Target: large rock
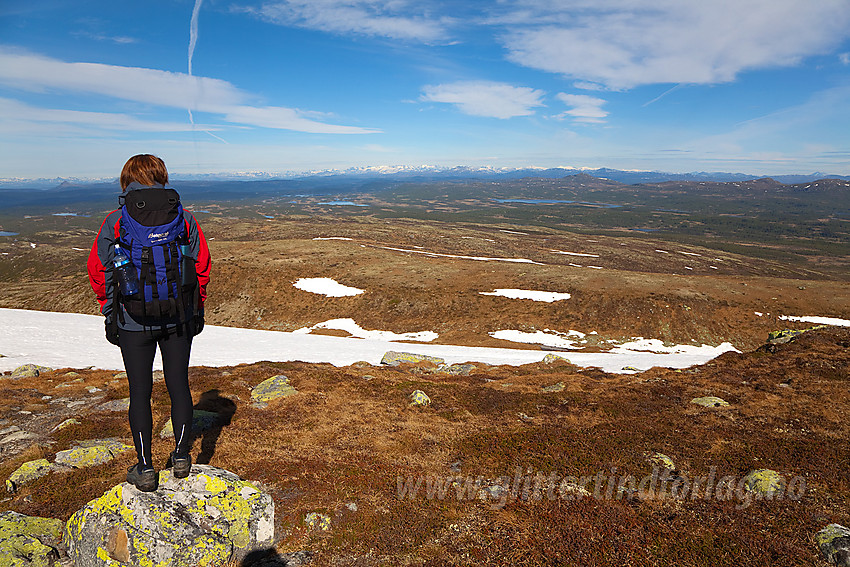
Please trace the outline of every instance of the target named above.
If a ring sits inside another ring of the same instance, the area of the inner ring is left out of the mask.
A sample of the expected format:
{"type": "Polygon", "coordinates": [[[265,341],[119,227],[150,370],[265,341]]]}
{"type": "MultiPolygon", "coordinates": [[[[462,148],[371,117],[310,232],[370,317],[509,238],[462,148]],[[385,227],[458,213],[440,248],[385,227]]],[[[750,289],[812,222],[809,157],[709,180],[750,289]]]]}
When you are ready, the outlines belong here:
{"type": "Polygon", "coordinates": [[[62,528],[62,520],[27,516],[15,512],[7,511],[0,514],[0,566],[7,567],[27,566],[32,567],[50,567],[59,565],[59,554],[57,550],[58,545],[61,540],[62,528]]]}
{"type": "Polygon", "coordinates": [[[262,382],[252,389],[251,394],[252,400],[255,406],[264,407],[268,402],[297,393],[297,390],[289,383],[289,379],[284,375],[277,375],[262,382]]]}
{"type": "Polygon", "coordinates": [[[125,398],[112,400],[105,402],[101,404],[96,407],[96,411],[108,412],[119,411],[128,411],[130,404],[130,397],[125,398]]]}
{"type": "Polygon", "coordinates": [[[445,364],[445,360],[441,358],[413,353],[393,351],[387,351],[383,356],[380,363],[384,365],[397,366],[404,363],[409,364],[418,364],[424,362],[429,362],[439,366],[445,364]]]}
{"type": "Polygon", "coordinates": [[[14,379],[28,377],[36,377],[45,372],[49,372],[53,370],[52,368],[41,366],[34,364],[25,364],[14,369],[11,374],[10,377],[14,379]]]}
{"type": "Polygon", "coordinates": [[[776,471],[768,469],[758,469],[750,472],[745,478],[745,487],[747,491],[756,495],[756,496],[770,499],[779,494],[784,492],[786,484],[785,479],[776,471]]]}
{"type": "Polygon", "coordinates": [[[712,396],[707,396],[706,397],[694,398],[690,402],[704,407],[722,407],[729,406],[729,403],[722,399],[718,397],[712,396]]]}
{"type": "Polygon", "coordinates": [[[134,446],[126,444],[116,438],[106,438],[81,441],[77,442],[75,447],[57,453],[54,460],[55,464],[73,468],[83,468],[109,462],[122,452],[134,450],[134,446]]]}
{"type": "Polygon", "coordinates": [[[6,481],[6,488],[8,492],[15,492],[22,485],[42,477],[50,472],[50,463],[45,459],[38,459],[23,463],[19,468],[14,471],[6,481]]]}
{"type": "Polygon", "coordinates": [[[826,559],[831,563],[843,567],[850,567],[850,529],[844,526],[837,524],[831,524],[819,531],[815,538],[820,550],[826,559]]]}
{"type": "Polygon", "coordinates": [[[274,538],[274,506],[272,498],[249,481],[244,481],[232,473],[207,465],[194,465],[189,476],[183,479],[174,478],[170,470],[161,471],[158,489],[154,492],[141,492],[128,483],[117,485],[102,496],[90,502],[69,519],[64,534],[64,542],[77,567],[114,567],[118,561],[132,565],[155,565],[159,567],[176,567],[202,565],[217,565],[240,561],[253,551],[271,548],[274,538]]]}

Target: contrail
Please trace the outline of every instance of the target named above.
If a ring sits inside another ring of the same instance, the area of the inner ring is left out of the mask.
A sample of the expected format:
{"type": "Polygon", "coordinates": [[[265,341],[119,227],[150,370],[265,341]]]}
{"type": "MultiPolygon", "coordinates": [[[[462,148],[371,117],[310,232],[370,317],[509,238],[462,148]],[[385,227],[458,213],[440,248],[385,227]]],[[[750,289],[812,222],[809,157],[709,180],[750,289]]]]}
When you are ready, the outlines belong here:
{"type": "Polygon", "coordinates": [[[655,102],[659,100],[668,94],[676,90],[682,86],[681,83],[674,86],[651,100],[643,104],[642,107],[646,107],[655,102]]]}
{"type": "MultiPolygon", "coordinates": [[[[190,25],[190,38],[188,48],[188,75],[192,76],[193,73],[192,66],[194,52],[198,36],[198,17],[200,8],[202,4],[203,0],[196,0],[193,10],[190,25]]],[[[189,119],[194,127],[194,121],[191,108],[188,108],[189,119]]]]}

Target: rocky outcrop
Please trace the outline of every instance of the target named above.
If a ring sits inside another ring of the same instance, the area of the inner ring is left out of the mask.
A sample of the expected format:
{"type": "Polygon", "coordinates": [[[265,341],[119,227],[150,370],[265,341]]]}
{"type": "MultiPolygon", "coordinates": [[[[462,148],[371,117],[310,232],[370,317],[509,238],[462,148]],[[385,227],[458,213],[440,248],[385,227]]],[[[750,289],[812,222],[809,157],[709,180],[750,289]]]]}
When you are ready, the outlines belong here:
{"type": "Polygon", "coordinates": [[[429,397],[422,390],[416,390],[407,397],[410,401],[410,405],[415,406],[426,406],[430,405],[431,401],[429,397]]]}
{"type": "Polygon", "coordinates": [[[154,492],[141,492],[127,482],[116,486],[78,511],[69,520],[64,531],[64,542],[77,567],[112,567],[118,561],[132,565],[156,565],[160,567],[180,567],[190,565],[217,565],[240,561],[253,551],[271,548],[274,540],[274,505],[271,497],[249,481],[244,481],[232,473],[207,465],[194,465],[188,478],[176,479],[169,470],[160,472],[159,488],[154,492]]]}
{"type": "Polygon", "coordinates": [[[26,516],[15,512],[7,511],[0,514],[0,565],[12,567],[16,566],[45,567],[59,566],[59,557],[58,548],[62,532],[62,521],[54,519],[26,516]]]}
{"type": "Polygon", "coordinates": [[[722,399],[718,397],[710,396],[695,398],[691,400],[691,403],[699,405],[705,407],[722,407],[729,406],[729,403],[722,399]]]}
{"type": "Polygon", "coordinates": [[[47,475],[50,471],[50,463],[45,459],[38,459],[23,463],[19,468],[14,471],[6,481],[6,488],[8,492],[15,492],[22,485],[47,475]]]}
{"type": "Polygon", "coordinates": [[[57,452],[55,459],[55,464],[73,468],[83,468],[109,462],[122,452],[134,450],[134,446],[126,444],[116,438],[106,438],[104,439],[95,439],[77,442],[76,446],[70,449],[57,452]]]}
{"type": "Polygon", "coordinates": [[[404,363],[409,364],[419,364],[425,362],[433,363],[438,366],[445,365],[445,360],[441,358],[413,353],[393,351],[387,351],[383,356],[380,362],[382,365],[397,366],[404,363]]]}
{"type": "Polygon", "coordinates": [[[289,383],[289,379],[284,375],[276,375],[262,382],[252,389],[251,396],[255,407],[264,407],[268,402],[295,394],[298,391],[289,383]]]}
{"type": "Polygon", "coordinates": [[[54,369],[47,367],[41,366],[34,364],[26,364],[14,369],[11,373],[10,378],[15,379],[29,377],[36,377],[45,372],[50,372],[54,369]]]}
{"type": "Polygon", "coordinates": [[[779,494],[783,493],[786,485],[785,480],[778,472],[768,469],[758,469],[750,472],[745,478],[745,487],[747,491],[759,497],[770,499],[779,494]]]}
{"type": "Polygon", "coordinates": [[[839,524],[830,524],[818,532],[815,539],[821,552],[827,561],[841,567],[850,567],[850,529],[839,524]]]}

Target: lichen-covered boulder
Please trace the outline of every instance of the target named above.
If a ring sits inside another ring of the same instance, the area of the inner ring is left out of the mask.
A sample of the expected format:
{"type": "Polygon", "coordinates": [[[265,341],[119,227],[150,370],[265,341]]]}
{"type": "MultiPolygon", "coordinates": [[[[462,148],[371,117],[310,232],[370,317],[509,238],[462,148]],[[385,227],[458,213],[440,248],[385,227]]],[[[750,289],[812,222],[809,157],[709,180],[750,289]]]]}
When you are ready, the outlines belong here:
{"type": "Polygon", "coordinates": [[[233,473],[207,465],[193,465],[190,476],[178,480],[167,470],[160,472],[159,488],[154,492],[141,492],[128,483],[117,485],[102,496],[90,502],[70,518],[64,531],[64,542],[77,567],[117,567],[121,563],[162,567],[209,566],[241,561],[252,551],[271,548],[274,540],[274,504],[272,498],[249,481],[243,481],[233,473]]]}
{"type": "Polygon", "coordinates": [[[411,405],[416,406],[426,406],[430,405],[431,401],[429,397],[422,390],[416,390],[408,396],[411,405]]]}
{"type": "Polygon", "coordinates": [[[251,394],[252,400],[255,406],[263,407],[267,402],[295,394],[298,391],[289,383],[289,379],[284,375],[276,375],[262,382],[252,389],[251,394]]]}
{"type": "MultiPolygon", "coordinates": [[[[219,422],[219,414],[215,412],[193,409],[192,428],[193,434],[197,434],[212,428],[216,426],[219,422]]],[[[159,434],[161,438],[174,437],[174,430],[170,417],[159,434]]]]}
{"type": "Polygon", "coordinates": [[[729,403],[722,399],[718,397],[712,396],[707,396],[706,397],[694,398],[690,402],[704,407],[722,407],[729,406],[729,403]]]}
{"type": "Polygon", "coordinates": [[[11,373],[10,377],[14,379],[28,377],[36,377],[45,372],[49,372],[53,370],[52,368],[41,366],[34,364],[25,364],[14,369],[11,373]]]}
{"type": "Polygon", "coordinates": [[[565,388],[565,382],[559,382],[552,385],[542,387],[542,391],[546,393],[555,393],[563,391],[565,388]]]}
{"type": "Polygon", "coordinates": [[[439,373],[462,376],[468,376],[471,372],[477,368],[474,364],[442,364],[437,368],[436,372],[439,373]]]}
{"type": "Polygon", "coordinates": [[[45,459],[38,459],[23,463],[19,468],[14,471],[6,481],[6,488],[8,492],[14,492],[22,485],[42,477],[50,472],[50,463],[45,459]]]}
{"type": "Polygon", "coordinates": [[[380,362],[382,365],[397,366],[404,363],[411,364],[418,364],[424,362],[429,362],[438,366],[445,364],[445,360],[441,358],[413,353],[393,351],[387,351],[383,356],[380,362]]]}
{"type": "Polygon", "coordinates": [[[105,438],[79,441],[74,448],[58,452],[54,460],[57,465],[75,468],[83,468],[109,462],[122,452],[134,450],[134,446],[126,444],[116,438],[105,438]]]}
{"type": "Polygon", "coordinates": [[[676,470],[675,464],[672,458],[666,455],[661,453],[654,452],[647,454],[647,460],[653,465],[661,468],[667,470],[672,471],[676,470]]]}
{"type": "Polygon", "coordinates": [[[839,524],[830,524],[819,531],[815,538],[819,548],[826,560],[833,564],[843,567],[850,567],[850,529],[839,524]]]}
{"type": "Polygon", "coordinates": [[[125,398],[112,400],[103,403],[99,405],[94,409],[97,411],[105,412],[124,411],[128,411],[130,404],[130,397],[125,398]]]}
{"type": "Polygon", "coordinates": [[[32,567],[50,567],[59,565],[59,555],[57,548],[62,536],[62,520],[27,516],[15,512],[7,511],[0,514],[0,566],[7,567],[27,566],[32,567]]]}
{"type": "Polygon", "coordinates": [[[541,361],[546,364],[561,363],[570,363],[570,360],[565,357],[551,353],[548,353],[541,361]]]}
{"type": "Polygon", "coordinates": [[[78,425],[82,422],[75,418],[68,418],[54,427],[50,432],[54,433],[73,425],[78,425]]]}
{"type": "Polygon", "coordinates": [[[769,499],[784,492],[786,484],[785,480],[778,472],[768,469],[759,469],[750,472],[744,479],[746,490],[758,497],[768,498],[769,499]]]}
{"type": "Polygon", "coordinates": [[[772,344],[783,344],[791,341],[800,335],[809,331],[822,329],[827,327],[827,325],[820,325],[804,329],[788,329],[773,331],[768,334],[768,342],[772,344]]]}

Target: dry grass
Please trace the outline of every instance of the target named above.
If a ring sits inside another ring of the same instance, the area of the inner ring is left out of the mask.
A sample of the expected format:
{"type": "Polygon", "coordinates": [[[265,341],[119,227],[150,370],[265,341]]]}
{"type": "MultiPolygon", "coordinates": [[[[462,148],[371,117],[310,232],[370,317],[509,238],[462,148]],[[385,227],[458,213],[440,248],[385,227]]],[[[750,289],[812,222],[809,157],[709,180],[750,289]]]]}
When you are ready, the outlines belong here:
{"type": "MultiPolygon", "coordinates": [[[[850,449],[846,410],[850,396],[850,329],[810,332],[791,343],[742,354],[729,353],[704,366],[679,372],[659,368],[635,375],[612,375],[562,364],[480,368],[467,377],[433,374],[425,367],[386,368],[266,362],[229,368],[191,368],[192,390],[199,407],[233,412],[228,424],[196,441],[193,456],[260,482],[275,498],[279,553],[310,549],[318,565],[491,565],[814,565],[818,560],[812,536],[828,522],[850,522],[850,449]],[[501,507],[492,502],[448,497],[440,499],[398,497],[397,477],[424,475],[484,477],[491,480],[520,473],[526,479],[537,473],[583,476],[614,472],[642,477],[651,471],[645,453],[659,450],[673,458],[681,474],[691,478],[709,474],[742,476],[752,469],[769,468],[805,479],[807,489],[801,500],[759,501],[743,507],[740,500],[611,498],[541,499],[518,497],[501,507]],[[300,393],[259,410],[249,406],[250,388],[269,376],[285,373],[300,393]],[[312,510],[330,515],[333,525],[328,532],[310,531],[302,521],[312,510]],[[731,402],[728,408],[708,409],[689,404],[691,398],[714,394],[731,402]],[[434,402],[425,409],[409,408],[406,397],[413,389],[424,389],[434,402]],[[568,385],[562,392],[544,393],[541,387],[558,382],[568,385]]],[[[120,480],[133,455],[127,454],[116,462],[67,474],[53,474],[25,487],[1,506],[25,513],[64,518],[120,480]]],[[[0,466],[0,473],[7,474],[23,460],[51,455],[79,438],[127,433],[127,425],[121,416],[88,415],[80,424],[58,434],[53,447],[35,447],[0,466]]],[[[168,418],[168,403],[163,383],[154,389],[155,428],[168,418]]],[[[6,384],[12,398],[30,396],[34,378],[6,384]]],[[[154,458],[164,463],[172,442],[154,437],[154,458]]],[[[112,377],[86,373],[85,385],[112,377]]]]}

